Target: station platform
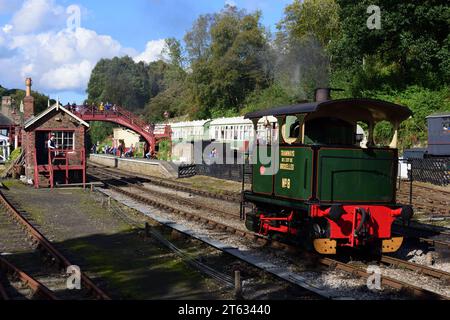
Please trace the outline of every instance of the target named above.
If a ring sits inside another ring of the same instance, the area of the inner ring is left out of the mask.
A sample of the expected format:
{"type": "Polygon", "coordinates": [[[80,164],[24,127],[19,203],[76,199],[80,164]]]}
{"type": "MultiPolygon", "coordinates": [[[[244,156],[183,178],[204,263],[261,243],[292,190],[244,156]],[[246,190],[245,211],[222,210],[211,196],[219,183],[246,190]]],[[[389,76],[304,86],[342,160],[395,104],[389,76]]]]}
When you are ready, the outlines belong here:
{"type": "Polygon", "coordinates": [[[178,178],[178,167],[174,164],[166,161],[158,160],[151,160],[139,158],[122,158],[115,156],[111,155],[99,154],[90,154],[88,159],[90,163],[106,166],[113,168],[121,169],[138,174],[149,175],[170,178],[178,178]]]}

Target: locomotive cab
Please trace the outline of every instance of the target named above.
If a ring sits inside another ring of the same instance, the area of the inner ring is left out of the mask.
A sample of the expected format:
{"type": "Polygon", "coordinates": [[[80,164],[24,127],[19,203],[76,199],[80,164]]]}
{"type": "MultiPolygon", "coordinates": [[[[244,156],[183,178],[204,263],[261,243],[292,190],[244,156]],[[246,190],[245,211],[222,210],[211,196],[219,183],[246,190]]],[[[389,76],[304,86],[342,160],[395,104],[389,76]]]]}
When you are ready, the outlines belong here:
{"type": "Polygon", "coordinates": [[[334,254],[339,247],[361,248],[370,245],[379,246],[381,251],[388,252],[397,251],[403,240],[392,236],[391,227],[396,218],[410,219],[412,215],[411,208],[396,203],[396,184],[398,157],[396,148],[399,124],[410,116],[411,112],[408,108],[383,101],[368,99],[344,99],[340,100],[324,100],[251,113],[245,116],[256,124],[262,117],[273,116],[278,120],[279,139],[272,139],[272,145],[257,140],[251,156],[253,169],[252,178],[252,189],[243,193],[243,201],[254,204],[254,210],[246,215],[246,224],[249,229],[267,236],[281,236],[305,242],[311,241],[316,251],[326,254],[334,254]],[[387,120],[392,123],[395,130],[392,141],[389,147],[374,146],[373,133],[376,123],[387,120]],[[365,123],[368,129],[367,146],[361,147],[357,138],[357,127],[359,121],[365,123]]]}

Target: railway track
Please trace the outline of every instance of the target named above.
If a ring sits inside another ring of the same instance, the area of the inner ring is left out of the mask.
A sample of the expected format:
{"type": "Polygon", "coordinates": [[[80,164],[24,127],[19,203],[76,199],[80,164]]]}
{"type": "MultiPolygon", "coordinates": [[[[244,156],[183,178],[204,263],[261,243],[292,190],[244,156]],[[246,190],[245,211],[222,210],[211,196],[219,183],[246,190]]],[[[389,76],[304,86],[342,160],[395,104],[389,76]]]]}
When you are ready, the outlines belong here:
{"type": "MultiPolygon", "coordinates": [[[[437,216],[446,216],[450,214],[450,191],[447,191],[440,189],[430,187],[419,184],[413,184],[413,205],[416,211],[420,212],[424,212],[428,214],[433,214],[437,216]]],[[[405,203],[409,203],[410,199],[409,192],[409,184],[405,181],[397,191],[397,197],[399,202],[405,203]]]]}
{"type": "MultiPolygon", "coordinates": [[[[248,231],[213,220],[185,209],[173,205],[173,203],[168,204],[163,197],[158,200],[154,197],[150,198],[148,196],[134,192],[123,187],[115,185],[110,180],[104,183],[112,190],[141,203],[155,207],[172,213],[198,224],[203,224],[209,228],[213,228],[255,242],[261,247],[285,251],[290,253],[295,252],[301,254],[297,248],[287,244],[265,238],[248,231]]],[[[418,298],[429,299],[449,299],[447,297],[393,278],[383,277],[382,284],[392,288],[405,291],[413,295],[418,298]]],[[[318,255],[314,255],[315,261],[326,267],[351,273],[366,279],[372,275],[365,271],[365,270],[353,265],[333,259],[324,257],[318,255]]],[[[420,268],[424,274],[431,274],[433,270],[418,265],[413,267],[416,272],[420,268]]],[[[99,170],[104,173],[96,176],[101,180],[108,177],[104,170],[99,170]]],[[[413,268],[412,263],[405,262],[401,266],[405,268],[413,268]]],[[[392,260],[386,258],[384,263],[388,263],[394,265],[392,260]]],[[[113,175],[113,181],[118,181],[118,177],[113,175]]],[[[439,278],[447,279],[447,275],[441,275],[439,278]]],[[[400,262],[396,260],[397,266],[400,266],[400,262]]],[[[437,270],[434,274],[440,273],[437,270]]],[[[128,186],[129,182],[124,184],[128,186]]]]}
{"type": "MultiPolygon", "coordinates": [[[[82,290],[69,290],[67,287],[67,277],[66,273],[67,267],[74,265],[58,251],[55,246],[40,233],[8,200],[1,191],[0,193],[0,227],[2,232],[0,234],[0,252],[3,252],[1,264],[4,272],[18,278],[19,282],[26,283],[31,286],[31,290],[37,289],[39,294],[48,292],[45,288],[52,292],[56,298],[64,300],[77,300],[90,299],[109,300],[109,297],[99,288],[94,283],[85,273],[81,273],[82,290]]],[[[15,283],[10,283],[13,291],[15,283]]],[[[4,281],[8,279],[2,277],[4,281]]]]}
{"type": "Polygon", "coordinates": [[[28,274],[18,268],[4,258],[0,257],[0,268],[1,272],[0,277],[0,298],[3,300],[19,300],[23,299],[34,300],[59,300],[51,290],[28,274]],[[7,286],[4,284],[7,283],[7,286]]]}
{"type": "Polygon", "coordinates": [[[230,204],[235,206],[234,210],[226,210],[221,208],[223,204],[214,203],[214,205],[207,203],[211,201],[209,197],[202,195],[196,195],[201,198],[193,200],[191,197],[192,193],[184,190],[177,190],[174,192],[170,187],[166,186],[157,185],[157,188],[153,187],[152,184],[145,186],[142,183],[131,177],[125,177],[112,173],[99,171],[98,172],[104,175],[99,177],[96,172],[98,178],[104,177],[106,179],[115,181],[119,185],[126,185],[145,194],[151,194],[152,196],[163,197],[169,200],[191,208],[195,210],[202,210],[214,215],[219,215],[223,217],[229,217],[231,216],[240,220],[239,207],[237,203],[230,204]],[[184,196],[180,193],[184,193],[184,196]]]}
{"type": "Polygon", "coordinates": [[[448,283],[450,280],[450,273],[442,270],[430,267],[420,264],[418,264],[403,260],[399,259],[389,256],[384,255],[379,258],[381,263],[400,268],[404,268],[416,272],[416,273],[425,275],[442,280],[448,283]]]}
{"type": "MultiPolygon", "coordinates": [[[[200,190],[182,182],[167,181],[161,178],[147,175],[139,177],[132,173],[121,170],[119,171],[115,169],[97,166],[90,164],[90,167],[94,168],[122,178],[132,179],[136,181],[147,182],[157,185],[191,193],[217,199],[234,202],[240,202],[241,198],[240,193],[227,191],[223,191],[222,194],[215,192],[200,190]]],[[[414,185],[414,190],[421,190],[418,192],[428,192],[428,193],[425,197],[421,196],[420,198],[421,202],[413,203],[416,208],[422,210],[432,213],[437,213],[444,216],[450,214],[449,203],[442,199],[450,199],[450,193],[443,190],[439,190],[421,185],[414,185]],[[433,201],[428,200],[429,196],[429,192],[432,191],[433,201]]],[[[407,190],[406,185],[398,191],[398,201],[405,203],[409,203],[409,189],[407,190]]]]}
{"type": "Polygon", "coordinates": [[[404,225],[394,221],[393,230],[398,235],[406,237],[406,239],[414,239],[421,243],[424,243],[432,247],[446,250],[450,248],[450,233],[447,228],[438,227],[430,225],[416,223],[412,222],[408,225],[404,225]]]}
{"type": "Polygon", "coordinates": [[[178,191],[182,191],[210,198],[222,200],[232,202],[240,202],[241,197],[239,193],[224,191],[221,193],[207,191],[194,188],[185,183],[179,182],[168,181],[168,180],[157,177],[145,175],[146,176],[139,177],[134,174],[130,172],[120,171],[113,169],[105,167],[100,167],[95,165],[89,164],[89,168],[117,177],[129,179],[132,179],[137,182],[146,182],[154,184],[159,186],[164,187],[170,188],[178,191]]]}
{"type": "MultiPolygon", "coordinates": [[[[179,191],[212,199],[216,199],[236,204],[240,202],[241,194],[229,192],[222,194],[200,190],[187,186],[183,183],[169,182],[160,178],[154,177],[138,177],[131,173],[103,167],[94,166],[89,167],[98,173],[102,173],[107,177],[115,179],[128,185],[132,185],[141,192],[149,192],[151,191],[142,184],[145,183],[153,184],[160,187],[179,191]]],[[[450,238],[450,232],[431,226],[420,224],[412,224],[408,226],[401,226],[398,223],[398,233],[416,239],[433,247],[444,248],[450,248],[450,242],[440,239],[436,239],[435,236],[450,238]]],[[[199,204],[191,200],[185,201],[179,197],[170,196],[168,193],[158,192],[152,189],[151,192],[178,202],[182,202],[193,207],[198,208],[199,204]]],[[[224,216],[230,216],[239,217],[239,213],[221,210],[216,206],[206,206],[203,202],[201,205],[206,209],[224,216]]]]}

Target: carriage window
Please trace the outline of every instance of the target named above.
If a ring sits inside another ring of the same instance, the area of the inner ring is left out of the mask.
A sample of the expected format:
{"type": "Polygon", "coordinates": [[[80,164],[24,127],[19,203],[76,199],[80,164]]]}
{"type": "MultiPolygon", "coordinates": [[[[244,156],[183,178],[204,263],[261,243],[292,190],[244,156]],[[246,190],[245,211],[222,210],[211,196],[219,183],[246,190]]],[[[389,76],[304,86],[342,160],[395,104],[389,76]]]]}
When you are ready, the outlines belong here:
{"type": "Polygon", "coordinates": [[[450,118],[443,118],[442,126],[442,131],[443,129],[444,133],[447,133],[450,129],[450,118]]]}
{"type": "Polygon", "coordinates": [[[252,127],[250,126],[245,125],[244,128],[244,139],[246,140],[250,138],[250,134],[249,134],[252,129],[252,127]]]}

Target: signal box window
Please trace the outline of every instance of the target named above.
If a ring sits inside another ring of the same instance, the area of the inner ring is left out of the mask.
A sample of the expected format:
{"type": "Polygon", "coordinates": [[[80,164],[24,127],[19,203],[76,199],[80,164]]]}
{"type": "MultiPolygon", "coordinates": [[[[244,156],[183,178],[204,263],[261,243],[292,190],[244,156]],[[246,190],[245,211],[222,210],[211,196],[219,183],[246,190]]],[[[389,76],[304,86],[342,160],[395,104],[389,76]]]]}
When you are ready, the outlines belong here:
{"type": "Polygon", "coordinates": [[[52,132],[55,134],[56,142],[58,149],[67,150],[74,150],[74,132],[67,131],[55,131],[57,132],[52,132]]]}

